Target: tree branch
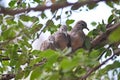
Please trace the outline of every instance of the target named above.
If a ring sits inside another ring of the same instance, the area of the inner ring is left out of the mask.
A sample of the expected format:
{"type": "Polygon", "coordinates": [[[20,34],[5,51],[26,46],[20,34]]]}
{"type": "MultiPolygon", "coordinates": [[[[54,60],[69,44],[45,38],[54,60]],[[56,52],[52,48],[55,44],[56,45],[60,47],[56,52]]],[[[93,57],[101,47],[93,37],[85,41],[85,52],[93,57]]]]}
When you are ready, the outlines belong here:
{"type": "Polygon", "coordinates": [[[54,4],[50,6],[48,6],[42,5],[41,7],[41,5],[34,8],[18,9],[15,9],[15,10],[1,7],[0,12],[1,13],[5,14],[6,15],[10,15],[15,16],[13,15],[25,12],[28,12],[32,10],[35,11],[43,11],[49,9],[53,10],[51,11],[55,11],[55,10],[69,6],[73,6],[72,5],[76,7],[80,7],[87,4],[95,4],[101,1],[102,0],[87,0],[87,1],[72,3],[67,3],[69,2],[62,3],[54,4]]]}
{"type": "Polygon", "coordinates": [[[110,27],[106,29],[106,32],[99,35],[94,39],[91,41],[92,48],[96,47],[98,45],[105,40],[106,40],[110,33],[114,31],[114,30],[120,26],[120,22],[118,23],[117,23],[110,27]]]}
{"type": "Polygon", "coordinates": [[[119,48],[115,50],[114,49],[114,54],[110,57],[100,64],[91,69],[83,76],[78,80],[86,80],[88,76],[89,77],[91,74],[92,73],[98,69],[107,62],[112,59],[113,59],[114,56],[118,54],[120,54],[120,48],[119,48]]]}
{"type": "Polygon", "coordinates": [[[2,74],[2,76],[0,80],[9,80],[15,77],[15,75],[13,74],[2,74]]]}

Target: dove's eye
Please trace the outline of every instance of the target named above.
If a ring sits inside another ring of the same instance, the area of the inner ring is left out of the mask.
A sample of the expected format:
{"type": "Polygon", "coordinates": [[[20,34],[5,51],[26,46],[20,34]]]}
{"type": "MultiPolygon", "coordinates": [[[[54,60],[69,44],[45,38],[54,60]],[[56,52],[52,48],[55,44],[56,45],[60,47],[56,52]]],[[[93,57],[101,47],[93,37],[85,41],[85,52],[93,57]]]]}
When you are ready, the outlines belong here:
{"type": "Polygon", "coordinates": [[[85,24],[83,23],[81,23],[81,26],[85,27],[85,24]]]}

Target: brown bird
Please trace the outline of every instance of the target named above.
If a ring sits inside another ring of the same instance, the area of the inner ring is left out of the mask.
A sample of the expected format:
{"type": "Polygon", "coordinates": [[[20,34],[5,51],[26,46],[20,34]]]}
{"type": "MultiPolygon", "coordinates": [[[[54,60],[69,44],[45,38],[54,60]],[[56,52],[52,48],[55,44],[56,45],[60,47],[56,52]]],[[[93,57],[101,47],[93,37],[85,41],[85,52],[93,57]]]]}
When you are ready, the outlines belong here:
{"type": "Polygon", "coordinates": [[[58,47],[58,49],[63,50],[66,48],[70,47],[70,37],[67,33],[67,26],[66,25],[62,25],[59,30],[59,31],[54,34],[56,44],[58,47]]]}
{"type": "Polygon", "coordinates": [[[40,47],[40,50],[43,51],[49,49],[56,50],[57,47],[55,41],[55,37],[52,35],[48,37],[48,40],[43,41],[43,42],[40,47]]]}
{"type": "Polygon", "coordinates": [[[84,27],[85,28],[89,30],[87,27],[87,25],[85,21],[79,20],[81,21],[78,21],[72,29],[69,34],[70,35],[71,43],[72,50],[73,52],[82,47],[83,47],[85,39],[85,35],[83,31],[84,27]]]}

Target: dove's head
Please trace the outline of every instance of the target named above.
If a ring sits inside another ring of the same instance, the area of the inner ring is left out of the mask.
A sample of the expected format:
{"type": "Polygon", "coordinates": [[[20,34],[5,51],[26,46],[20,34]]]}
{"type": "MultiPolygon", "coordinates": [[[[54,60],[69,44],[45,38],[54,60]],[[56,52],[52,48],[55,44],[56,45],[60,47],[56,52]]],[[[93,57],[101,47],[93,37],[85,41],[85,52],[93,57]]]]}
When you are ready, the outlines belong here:
{"type": "Polygon", "coordinates": [[[67,34],[67,26],[66,25],[62,25],[59,30],[61,32],[67,34]]]}
{"type": "Polygon", "coordinates": [[[76,28],[77,26],[77,29],[81,30],[85,29],[89,30],[87,27],[87,23],[85,21],[81,20],[77,22],[75,26],[76,28]]]}
{"type": "Polygon", "coordinates": [[[49,44],[50,43],[54,43],[55,41],[55,37],[52,35],[48,37],[49,44]]]}

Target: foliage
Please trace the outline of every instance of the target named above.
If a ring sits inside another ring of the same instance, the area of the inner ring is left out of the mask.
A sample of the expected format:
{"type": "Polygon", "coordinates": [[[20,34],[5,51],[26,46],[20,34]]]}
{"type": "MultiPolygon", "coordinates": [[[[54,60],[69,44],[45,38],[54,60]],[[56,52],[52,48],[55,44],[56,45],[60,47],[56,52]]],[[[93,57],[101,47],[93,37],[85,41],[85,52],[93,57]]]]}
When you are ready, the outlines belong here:
{"type": "MultiPolygon", "coordinates": [[[[114,71],[116,70],[116,74],[119,78],[120,73],[118,70],[120,66],[120,62],[115,59],[120,56],[118,55],[120,54],[114,55],[114,53],[118,47],[120,41],[120,37],[119,35],[120,31],[120,27],[109,33],[106,38],[101,41],[97,46],[93,47],[92,46],[91,41],[93,40],[102,33],[106,33],[107,31],[106,27],[109,28],[117,23],[120,23],[120,10],[116,9],[114,5],[116,5],[120,4],[120,0],[100,0],[105,2],[106,4],[112,8],[112,13],[108,19],[108,24],[104,23],[104,19],[102,22],[97,22],[94,21],[90,24],[96,28],[92,30],[88,33],[85,45],[85,48],[82,48],[76,51],[72,56],[68,56],[64,55],[64,53],[57,51],[49,50],[43,51],[37,50],[33,50],[32,46],[30,45],[38,38],[39,38],[40,33],[43,32],[50,31],[52,35],[58,29],[61,24],[61,19],[61,14],[65,14],[66,17],[67,15],[67,19],[65,22],[68,27],[69,30],[71,30],[71,24],[73,24],[75,20],[69,18],[72,14],[73,11],[78,10],[80,9],[81,5],[76,4],[72,6],[70,11],[66,11],[65,13],[61,13],[60,15],[57,15],[57,12],[61,9],[51,9],[51,15],[52,13],[51,19],[48,18],[48,14],[43,10],[44,11],[39,11],[40,15],[36,16],[31,16],[29,15],[29,11],[14,15],[10,15],[4,14],[4,12],[0,14],[0,79],[3,79],[3,75],[8,74],[15,75],[14,80],[23,79],[30,77],[30,80],[79,80],[82,76],[85,80],[84,75],[91,70],[92,70],[93,74],[89,75],[87,79],[90,80],[96,79],[100,80],[102,76],[106,80],[110,79],[108,73],[112,70],[114,75],[114,71]],[[114,62],[113,63],[108,65],[104,64],[102,65],[106,66],[101,68],[100,64],[102,64],[101,60],[102,58],[109,59],[114,62]],[[59,20],[60,22],[59,24],[54,23],[59,20]],[[29,22],[31,24],[32,22],[32,25],[28,26],[29,22]],[[110,46],[106,48],[105,46],[110,46]],[[47,21],[43,21],[46,20],[47,18],[47,21]],[[112,57],[110,56],[115,55],[112,57]],[[98,68],[95,67],[98,66],[98,68]]],[[[33,6],[32,5],[43,6],[47,4],[46,0],[34,0],[29,2],[29,3],[24,0],[11,0],[9,3],[9,7],[5,9],[17,9],[17,10],[30,8],[33,6]]],[[[86,6],[89,10],[93,9],[100,4],[96,3],[88,4],[87,3],[83,5],[82,6],[86,6]]],[[[53,5],[55,4],[59,4],[64,3],[67,1],[65,0],[50,0],[53,5]]],[[[86,2],[89,0],[79,0],[78,3],[82,2],[86,2]]],[[[94,1],[96,0],[90,0],[92,1],[90,2],[94,1]]]]}

